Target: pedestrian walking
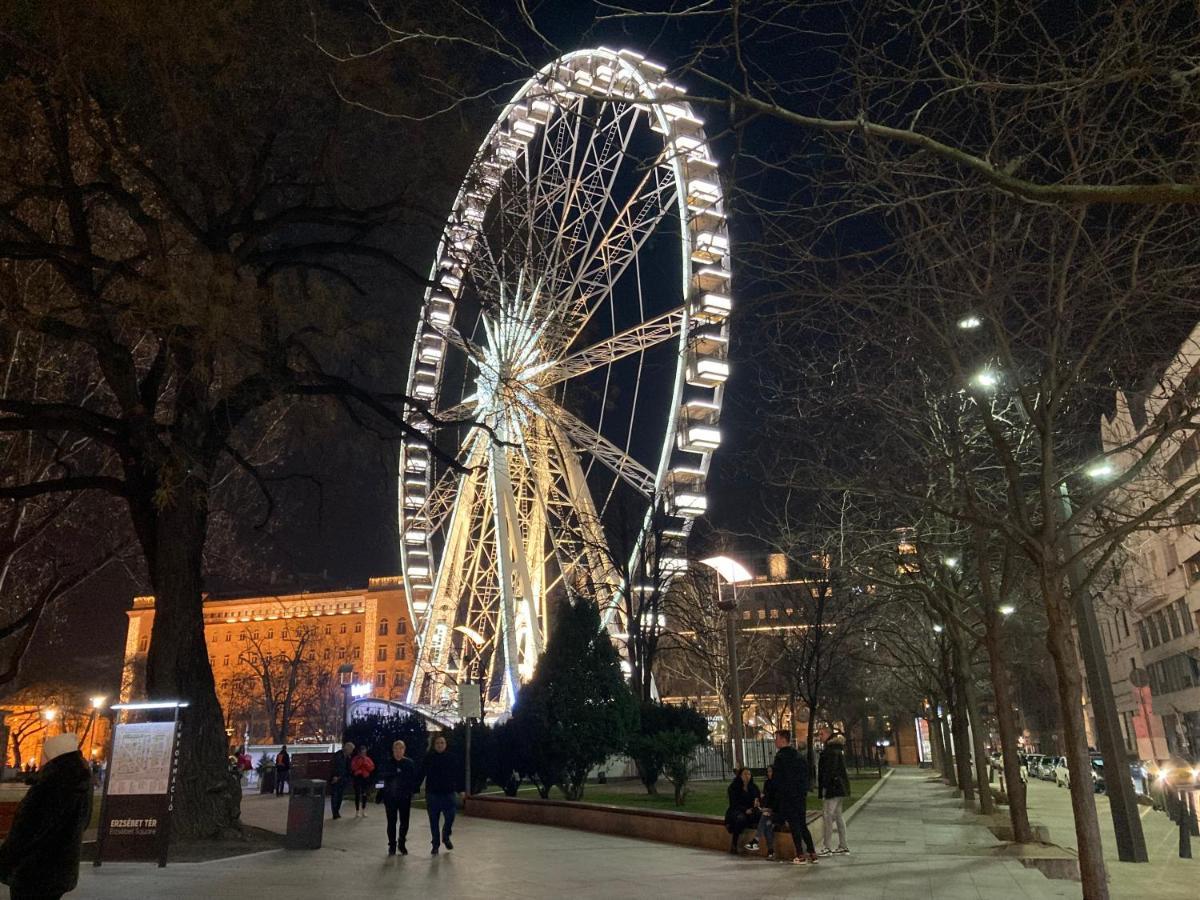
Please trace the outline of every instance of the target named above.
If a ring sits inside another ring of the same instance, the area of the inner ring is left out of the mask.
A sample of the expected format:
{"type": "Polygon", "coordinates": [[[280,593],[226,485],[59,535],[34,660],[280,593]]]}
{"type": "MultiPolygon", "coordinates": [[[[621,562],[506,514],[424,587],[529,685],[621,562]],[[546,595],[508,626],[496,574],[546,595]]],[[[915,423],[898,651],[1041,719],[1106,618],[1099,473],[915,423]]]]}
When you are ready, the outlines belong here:
{"type": "Polygon", "coordinates": [[[332,770],[329,787],[332,818],[336,820],[340,818],[340,808],[342,803],[346,785],[352,776],[350,765],[355,746],[353,742],[347,740],[341,749],[333,754],[332,763],[332,770]]]}
{"type": "Polygon", "coordinates": [[[827,855],[849,853],[846,837],[846,828],[842,813],[843,802],[850,792],[849,778],[844,756],[845,736],[838,731],[826,736],[819,760],[818,777],[818,793],[823,805],[823,821],[824,835],[821,855],[827,855]],[[835,849],[830,848],[832,831],[835,826],[838,834],[838,843],[835,849]]]}
{"type": "Polygon", "coordinates": [[[399,849],[400,855],[407,855],[406,840],[410,819],[411,798],[418,785],[418,773],[416,765],[406,754],[406,744],[402,739],[393,742],[391,758],[381,766],[383,785],[381,796],[385,809],[387,823],[388,855],[393,856],[399,849]]]}
{"type": "Polygon", "coordinates": [[[791,831],[796,853],[793,864],[817,864],[814,842],[806,820],[806,803],[810,785],[809,767],[806,761],[791,744],[791,733],[787,730],[778,730],[775,735],[776,754],[773,762],[774,776],[777,782],[774,824],[776,829],[786,824],[791,831]]]}
{"type": "Polygon", "coordinates": [[[290,780],[291,758],[288,752],[286,744],[282,744],[281,750],[276,757],[276,788],[275,792],[277,796],[281,796],[284,792],[284,788],[285,782],[289,787],[290,793],[290,780]]]}
{"type": "Polygon", "coordinates": [[[43,749],[46,763],[18,807],[7,838],[0,847],[0,882],[9,886],[11,900],[56,900],[75,888],[78,880],[83,832],[90,818],[92,793],[89,769],[78,747],[78,737],[70,732],[46,739],[43,749]]]}
{"type": "Polygon", "coordinates": [[[725,815],[725,825],[731,836],[730,852],[735,855],[739,853],[739,843],[742,832],[755,826],[760,815],[759,802],[761,794],[748,767],[742,767],[736,772],[732,781],[727,789],[728,806],[725,815]]]}
{"type": "Polygon", "coordinates": [[[760,814],[755,835],[750,842],[745,845],[745,849],[752,852],[758,852],[760,848],[760,842],[765,842],[768,851],[767,858],[772,861],[775,857],[775,838],[772,817],[774,809],[776,805],[774,771],[773,766],[768,765],[758,804],[760,814]]]}
{"type": "Polygon", "coordinates": [[[442,844],[448,851],[453,849],[451,837],[456,808],[456,794],[460,780],[456,764],[447,750],[447,738],[439,733],[433,740],[432,747],[424,758],[422,770],[432,842],[431,855],[437,855],[442,844]]]}
{"type": "Polygon", "coordinates": [[[367,749],[365,745],[358,748],[357,752],[351,760],[351,771],[353,782],[356,817],[366,817],[369,795],[373,782],[372,776],[375,768],[374,762],[367,753],[367,749]]]}

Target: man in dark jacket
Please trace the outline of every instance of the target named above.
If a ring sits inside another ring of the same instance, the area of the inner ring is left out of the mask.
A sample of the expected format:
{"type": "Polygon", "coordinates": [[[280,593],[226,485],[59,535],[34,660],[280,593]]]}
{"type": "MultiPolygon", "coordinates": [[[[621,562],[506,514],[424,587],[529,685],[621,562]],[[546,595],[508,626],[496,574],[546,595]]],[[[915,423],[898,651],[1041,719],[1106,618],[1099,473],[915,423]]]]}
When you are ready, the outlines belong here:
{"type": "Polygon", "coordinates": [[[846,838],[846,829],[842,814],[842,805],[849,792],[849,778],[844,757],[845,737],[840,733],[827,734],[819,761],[818,776],[818,792],[823,804],[823,818],[824,834],[822,856],[834,853],[849,853],[846,838]],[[830,839],[834,825],[838,833],[839,841],[836,850],[830,850],[830,839]]]}
{"type": "Polygon", "coordinates": [[[283,744],[281,750],[276,757],[276,795],[282,795],[284,792],[284,784],[288,784],[290,790],[290,780],[291,758],[288,752],[286,744],[283,744]]]}
{"type": "Polygon", "coordinates": [[[425,784],[426,802],[432,840],[432,855],[438,855],[440,845],[444,844],[447,850],[452,850],[451,834],[456,810],[456,793],[460,781],[458,768],[453,757],[447,752],[447,738],[440,734],[434,738],[431,750],[424,756],[422,776],[425,784]],[[444,821],[439,833],[439,819],[444,821]]]}
{"type": "Polygon", "coordinates": [[[395,855],[398,846],[401,855],[407,855],[406,840],[410,819],[411,798],[418,786],[418,774],[416,765],[406,754],[405,741],[397,740],[392,744],[392,757],[381,766],[383,785],[381,796],[386,811],[388,846],[388,856],[395,855]],[[399,819],[399,830],[397,833],[397,819],[399,819]]]}
{"type": "Polygon", "coordinates": [[[91,814],[91,781],[89,769],[78,749],[78,737],[73,734],[61,734],[46,740],[43,752],[47,761],[18,808],[8,837],[0,848],[0,881],[9,886],[11,900],[56,900],[75,888],[78,879],[82,835],[91,814]]]}
{"type": "Polygon", "coordinates": [[[346,786],[351,778],[351,760],[355,747],[354,742],[346,741],[341,749],[333,755],[332,764],[332,773],[329,786],[331,810],[333,819],[339,819],[341,805],[346,786]]]}
{"type": "Polygon", "coordinates": [[[806,800],[810,785],[808,766],[805,760],[791,744],[791,732],[786,730],[776,731],[775,740],[777,752],[773,762],[774,777],[777,783],[775,790],[777,807],[774,816],[776,829],[786,823],[791,832],[796,852],[793,864],[817,864],[814,842],[806,822],[806,800]]]}

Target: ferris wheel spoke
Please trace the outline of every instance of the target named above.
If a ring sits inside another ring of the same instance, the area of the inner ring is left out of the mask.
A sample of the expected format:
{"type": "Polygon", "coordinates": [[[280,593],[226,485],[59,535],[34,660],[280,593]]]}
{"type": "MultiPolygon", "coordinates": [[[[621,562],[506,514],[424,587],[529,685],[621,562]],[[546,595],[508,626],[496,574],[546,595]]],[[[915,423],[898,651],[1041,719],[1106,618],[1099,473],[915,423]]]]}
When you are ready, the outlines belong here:
{"type": "Polygon", "coordinates": [[[538,383],[544,387],[585,374],[605,365],[644,351],[665,342],[678,339],[684,319],[684,307],[679,307],[636,326],[551,364],[546,364],[544,370],[538,373],[538,383]]]}
{"type": "Polygon", "coordinates": [[[566,338],[562,349],[568,348],[606,299],[610,297],[615,286],[636,258],[642,247],[671,210],[676,188],[674,170],[660,158],[648,171],[642,181],[606,231],[579,266],[576,278],[567,289],[565,295],[574,298],[564,318],[566,338]]]}
{"type": "Polygon", "coordinates": [[[576,447],[586,451],[639,492],[646,500],[652,500],[655,495],[656,477],[651,471],[611,441],[559,405],[543,396],[538,396],[535,401],[576,447]]]}
{"type": "Polygon", "coordinates": [[[612,202],[613,187],[620,172],[641,112],[633,104],[605,104],[613,117],[597,130],[588,144],[565,202],[551,259],[554,263],[553,278],[549,280],[549,296],[559,301],[567,296],[564,292],[573,281],[578,261],[587,257],[587,252],[604,229],[605,212],[612,202]]]}

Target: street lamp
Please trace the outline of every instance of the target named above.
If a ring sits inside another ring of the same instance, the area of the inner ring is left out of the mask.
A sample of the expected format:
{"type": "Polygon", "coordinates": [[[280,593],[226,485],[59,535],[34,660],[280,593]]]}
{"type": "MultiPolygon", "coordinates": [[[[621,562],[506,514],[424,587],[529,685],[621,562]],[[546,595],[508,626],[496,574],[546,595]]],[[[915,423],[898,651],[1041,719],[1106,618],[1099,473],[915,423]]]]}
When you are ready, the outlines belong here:
{"type": "Polygon", "coordinates": [[[751,573],[737,561],[725,556],[716,556],[699,561],[704,565],[714,570],[717,576],[717,607],[727,613],[727,639],[730,673],[730,682],[732,706],[733,754],[733,764],[736,769],[743,765],[742,699],[739,678],[736,638],[737,628],[737,584],[753,580],[751,573]],[[731,602],[724,601],[721,588],[723,580],[733,585],[733,597],[731,602]]]}
{"type": "Polygon", "coordinates": [[[972,383],[978,387],[989,389],[996,387],[999,383],[999,376],[995,373],[989,370],[983,370],[975,375],[972,379],[972,383]]]}
{"type": "Polygon", "coordinates": [[[939,624],[933,624],[933,631],[938,634],[941,634],[944,630],[943,625],[939,624]]]}
{"type": "Polygon", "coordinates": [[[1006,617],[1015,613],[1015,606],[1011,604],[1004,604],[999,607],[998,610],[1000,614],[1006,617]]]}
{"type": "Polygon", "coordinates": [[[959,320],[957,325],[960,330],[973,330],[981,327],[982,323],[981,318],[975,315],[967,315],[959,320]]]}

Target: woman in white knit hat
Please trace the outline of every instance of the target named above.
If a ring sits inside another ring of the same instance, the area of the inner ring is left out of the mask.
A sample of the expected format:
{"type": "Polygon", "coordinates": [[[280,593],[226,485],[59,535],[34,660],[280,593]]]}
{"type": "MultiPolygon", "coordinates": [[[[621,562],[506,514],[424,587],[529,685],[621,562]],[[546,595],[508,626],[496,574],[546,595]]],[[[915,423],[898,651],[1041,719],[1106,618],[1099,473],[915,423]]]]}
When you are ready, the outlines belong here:
{"type": "Polygon", "coordinates": [[[76,734],[64,733],[47,739],[43,747],[44,765],[16,812],[8,837],[0,847],[0,881],[9,886],[12,900],[56,900],[75,888],[78,878],[82,834],[90,818],[91,806],[91,784],[90,771],[79,750],[79,742],[76,734]]]}

